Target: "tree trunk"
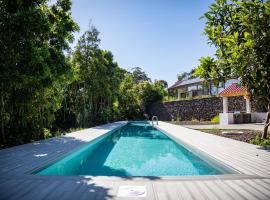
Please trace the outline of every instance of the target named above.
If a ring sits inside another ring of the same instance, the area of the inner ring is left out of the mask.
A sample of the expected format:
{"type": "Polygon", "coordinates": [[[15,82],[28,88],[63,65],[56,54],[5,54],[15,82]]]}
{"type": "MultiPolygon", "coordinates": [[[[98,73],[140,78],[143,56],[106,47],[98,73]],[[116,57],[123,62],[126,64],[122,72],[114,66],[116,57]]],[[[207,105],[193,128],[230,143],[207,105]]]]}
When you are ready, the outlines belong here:
{"type": "Polygon", "coordinates": [[[264,125],[264,129],[263,133],[262,138],[265,139],[267,138],[268,128],[270,124],[270,104],[268,104],[268,110],[266,115],[266,119],[264,125]]]}

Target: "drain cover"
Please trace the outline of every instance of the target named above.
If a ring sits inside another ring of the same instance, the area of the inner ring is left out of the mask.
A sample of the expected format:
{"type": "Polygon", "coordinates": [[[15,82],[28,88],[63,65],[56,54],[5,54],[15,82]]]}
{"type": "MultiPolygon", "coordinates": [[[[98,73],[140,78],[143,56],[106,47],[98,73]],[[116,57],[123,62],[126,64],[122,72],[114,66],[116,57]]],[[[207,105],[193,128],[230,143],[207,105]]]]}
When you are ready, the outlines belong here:
{"type": "Polygon", "coordinates": [[[145,197],[146,195],[146,187],[144,186],[120,186],[118,192],[117,196],[120,197],[145,197]]]}

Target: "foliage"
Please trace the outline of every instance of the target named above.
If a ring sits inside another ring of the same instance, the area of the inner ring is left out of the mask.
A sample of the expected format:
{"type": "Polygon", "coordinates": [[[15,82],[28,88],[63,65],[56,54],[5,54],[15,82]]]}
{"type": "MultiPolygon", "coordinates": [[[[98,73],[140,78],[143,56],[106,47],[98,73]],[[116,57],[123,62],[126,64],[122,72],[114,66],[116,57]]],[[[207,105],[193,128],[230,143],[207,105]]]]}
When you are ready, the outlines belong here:
{"type": "MultiPolygon", "coordinates": [[[[270,102],[270,49],[270,31],[269,27],[270,19],[270,1],[252,0],[216,0],[216,2],[210,6],[210,10],[203,15],[206,20],[205,33],[208,37],[210,44],[216,46],[216,59],[207,57],[200,60],[201,64],[196,73],[202,77],[216,80],[217,79],[224,81],[224,78],[240,77],[242,84],[248,88],[250,95],[257,99],[263,100],[268,103],[270,102]]],[[[267,127],[270,123],[266,121],[266,128],[263,137],[266,137],[267,131],[267,127]]],[[[268,117],[270,114],[268,111],[268,117]]]]}
{"type": "Polygon", "coordinates": [[[207,80],[211,80],[217,85],[221,82],[225,82],[225,76],[222,75],[224,74],[221,74],[217,65],[217,61],[215,59],[208,56],[209,57],[203,57],[199,59],[200,64],[196,69],[195,74],[202,77],[207,80]]]}
{"type": "Polygon", "coordinates": [[[211,122],[219,123],[220,122],[220,118],[219,115],[217,115],[211,119],[211,122]]]}
{"type": "Polygon", "coordinates": [[[75,73],[75,80],[67,89],[67,96],[66,96],[68,104],[63,110],[63,115],[69,115],[69,120],[72,118],[74,126],[83,127],[89,127],[89,126],[110,121],[114,119],[113,103],[115,102],[118,94],[118,88],[123,76],[123,71],[118,66],[116,62],[114,62],[112,52],[101,50],[99,47],[100,40],[98,36],[99,34],[98,30],[92,26],[89,30],[84,33],[80,38],[74,52],[71,56],[71,60],[75,73]]]}
{"type": "Polygon", "coordinates": [[[181,81],[187,79],[191,79],[196,77],[195,70],[197,69],[193,68],[188,72],[184,72],[180,73],[177,75],[178,81],[181,81]]]}
{"type": "Polygon", "coordinates": [[[138,117],[142,114],[140,108],[140,107],[137,96],[136,89],[136,84],[132,75],[128,74],[126,74],[125,77],[121,83],[119,89],[119,96],[118,101],[119,101],[118,105],[119,111],[119,116],[120,116],[126,119],[134,119],[138,117]]]}
{"type": "Polygon", "coordinates": [[[122,119],[139,119],[146,115],[147,108],[152,102],[162,100],[166,92],[167,85],[166,81],[158,80],[153,83],[146,73],[139,68],[134,68],[132,72],[128,72],[117,65],[111,52],[103,50],[99,47],[100,40],[98,30],[93,26],[80,37],[73,52],[69,47],[69,43],[73,41],[73,33],[79,29],[71,16],[71,0],[59,0],[49,6],[46,0],[15,1],[0,0],[0,29],[5,30],[0,33],[0,115],[1,136],[0,147],[4,147],[60,135],[64,132],[122,119]]]}
{"type": "Polygon", "coordinates": [[[68,0],[58,0],[55,4],[48,6],[46,0],[18,1],[0,0],[0,29],[3,30],[0,35],[0,50],[1,54],[0,61],[0,91],[1,101],[0,105],[1,117],[1,125],[2,143],[6,144],[23,143],[35,139],[44,138],[43,129],[51,126],[55,117],[54,113],[60,108],[63,96],[63,86],[69,83],[69,78],[71,75],[71,66],[67,61],[63,52],[69,50],[69,44],[73,39],[73,32],[79,29],[71,16],[71,2],[68,0]]]}
{"type": "Polygon", "coordinates": [[[190,100],[199,99],[210,98],[214,96],[212,95],[199,95],[194,97],[190,97],[180,98],[176,97],[176,95],[172,95],[168,96],[165,96],[165,98],[163,98],[163,102],[167,102],[180,101],[190,100]]]}
{"type": "Polygon", "coordinates": [[[194,117],[192,117],[191,121],[194,122],[199,122],[199,120],[194,117]]]}
{"type": "Polygon", "coordinates": [[[126,74],[125,79],[121,82],[119,92],[119,106],[120,116],[125,119],[129,119],[142,118],[147,111],[148,106],[152,103],[157,101],[161,101],[166,94],[167,96],[166,89],[166,82],[162,80],[156,80],[153,84],[149,81],[145,80],[138,83],[138,79],[136,79],[136,75],[130,74],[126,74]]]}
{"type": "Polygon", "coordinates": [[[134,67],[136,68],[132,68],[132,72],[131,74],[134,80],[134,82],[138,84],[139,83],[143,81],[151,81],[151,80],[144,71],[141,71],[143,70],[139,67],[134,67]]]}
{"type": "Polygon", "coordinates": [[[261,138],[258,134],[255,139],[250,142],[253,144],[262,146],[266,148],[270,148],[270,138],[264,138],[266,139],[261,138]]]}
{"type": "Polygon", "coordinates": [[[178,81],[181,81],[187,78],[188,78],[189,74],[188,72],[183,72],[181,73],[180,73],[177,75],[178,81]]]}
{"type": "Polygon", "coordinates": [[[46,139],[52,137],[52,134],[49,129],[45,128],[44,128],[43,132],[45,140],[46,139]]]}

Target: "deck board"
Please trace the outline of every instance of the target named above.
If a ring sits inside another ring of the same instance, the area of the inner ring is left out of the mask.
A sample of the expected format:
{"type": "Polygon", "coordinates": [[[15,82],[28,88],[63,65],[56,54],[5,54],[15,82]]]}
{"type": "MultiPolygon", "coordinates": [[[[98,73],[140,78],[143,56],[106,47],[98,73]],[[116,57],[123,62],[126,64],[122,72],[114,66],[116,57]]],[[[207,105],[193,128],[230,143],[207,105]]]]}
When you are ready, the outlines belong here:
{"type": "MultiPolygon", "coordinates": [[[[59,199],[63,200],[68,199],[114,199],[121,200],[125,198],[117,197],[117,193],[120,186],[125,185],[145,185],[147,189],[147,196],[139,199],[161,200],[194,199],[240,200],[251,199],[270,199],[270,155],[270,151],[264,150],[256,146],[209,134],[162,122],[160,122],[157,128],[164,130],[168,134],[192,148],[195,148],[232,167],[244,174],[221,176],[181,177],[156,177],[155,179],[147,178],[125,178],[70,176],[50,176],[32,175],[30,172],[68,153],[94,139],[116,128],[123,126],[127,122],[118,122],[80,131],[63,136],[28,144],[18,146],[6,149],[0,151],[0,199],[59,199]]],[[[127,198],[132,200],[137,198],[127,198]]]]}
{"type": "Polygon", "coordinates": [[[270,162],[270,151],[262,148],[258,146],[242,142],[231,139],[210,134],[201,132],[196,130],[192,130],[184,127],[163,122],[161,122],[156,127],[164,131],[174,138],[181,142],[197,149],[221,161],[230,166],[246,174],[270,177],[270,168],[269,170],[270,162]]]}

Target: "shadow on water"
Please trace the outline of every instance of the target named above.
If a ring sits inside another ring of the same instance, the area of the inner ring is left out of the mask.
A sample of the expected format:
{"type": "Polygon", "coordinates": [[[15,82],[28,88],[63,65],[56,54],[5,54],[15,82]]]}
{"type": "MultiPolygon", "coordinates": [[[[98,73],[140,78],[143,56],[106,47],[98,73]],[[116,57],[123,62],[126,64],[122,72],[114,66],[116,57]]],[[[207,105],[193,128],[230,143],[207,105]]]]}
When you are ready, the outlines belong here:
{"type": "Polygon", "coordinates": [[[171,140],[164,134],[162,134],[146,122],[144,123],[130,123],[129,126],[124,127],[116,132],[115,135],[118,135],[122,137],[128,137],[139,138],[150,139],[167,140],[171,140]]]}

